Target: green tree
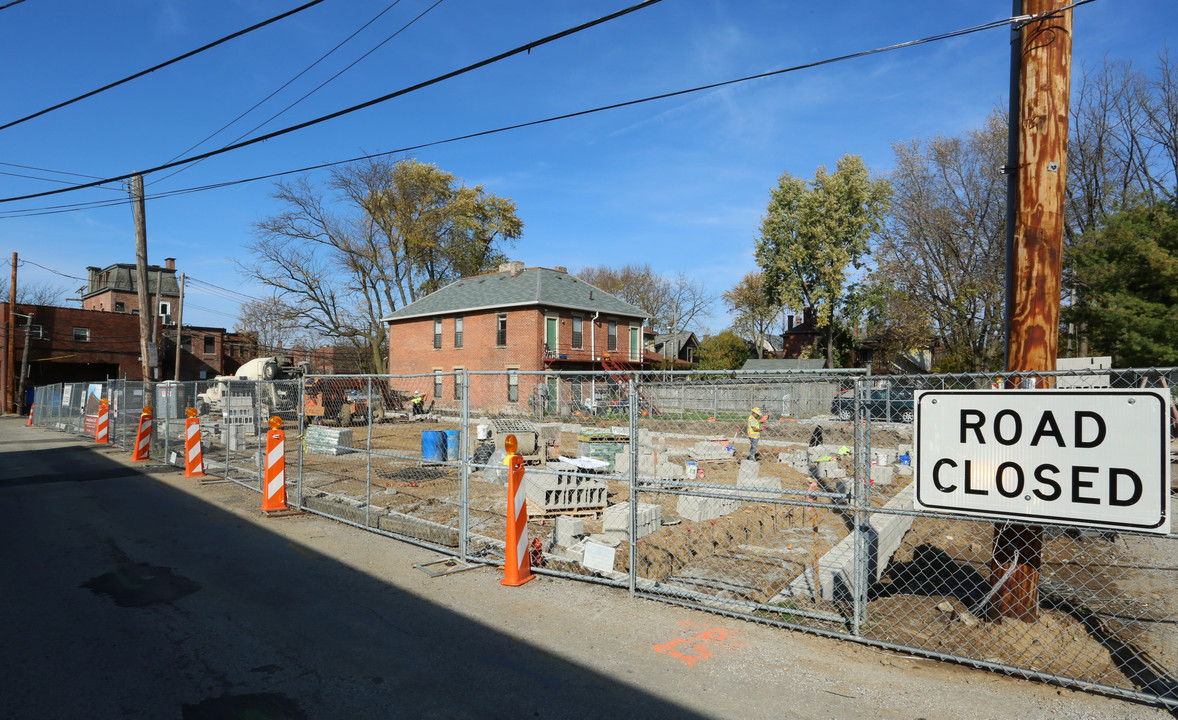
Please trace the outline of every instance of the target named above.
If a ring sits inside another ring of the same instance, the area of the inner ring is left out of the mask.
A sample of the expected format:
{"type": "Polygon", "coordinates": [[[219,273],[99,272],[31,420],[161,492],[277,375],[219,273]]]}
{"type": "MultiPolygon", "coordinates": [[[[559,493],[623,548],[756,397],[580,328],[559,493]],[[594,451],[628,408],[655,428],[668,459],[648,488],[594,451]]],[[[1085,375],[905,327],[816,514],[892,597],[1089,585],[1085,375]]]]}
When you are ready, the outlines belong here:
{"type": "Polygon", "coordinates": [[[795,308],[813,308],[819,325],[825,329],[827,367],[834,367],[834,320],[844,289],[849,268],[858,266],[868,247],[868,239],[882,228],[891,193],[889,182],[871,177],[866,166],[858,156],[846,155],[838,161],[835,173],[828,173],[824,166],[818,168],[812,182],[784,173],[772,191],[757,241],[756,258],[764,273],[768,297],[772,303],[795,308]]]}
{"type": "Polygon", "coordinates": [[[1118,367],[1166,366],[1178,364],[1178,214],[1174,203],[1139,204],[1108,217],[1107,222],[1093,232],[1086,233],[1069,251],[1071,265],[1074,271],[1072,282],[1081,289],[1081,301],[1065,310],[1065,318],[1085,327],[1092,350],[1111,355],[1118,367]]]}
{"type": "Polygon", "coordinates": [[[729,329],[716,335],[706,337],[700,344],[698,349],[699,369],[704,370],[731,370],[740,369],[749,358],[750,352],[746,342],[729,329]]]}

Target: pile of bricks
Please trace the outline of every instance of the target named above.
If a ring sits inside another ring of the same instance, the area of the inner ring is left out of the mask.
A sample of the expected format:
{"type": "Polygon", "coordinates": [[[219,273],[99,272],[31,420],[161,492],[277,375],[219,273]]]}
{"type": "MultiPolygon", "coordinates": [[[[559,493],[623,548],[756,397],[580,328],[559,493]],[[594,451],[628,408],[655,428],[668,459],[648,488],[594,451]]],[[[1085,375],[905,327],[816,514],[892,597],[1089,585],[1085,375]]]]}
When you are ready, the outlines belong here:
{"type": "MultiPolygon", "coordinates": [[[[603,534],[611,539],[615,539],[620,543],[629,541],[630,529],[630,503],[625,501],[606,508],[603,514],[603,534]]],[[[662,509],[661,505],[638,503],[637,508],[637,538],[641,538],[659,530],[662,525],[662,509]]]]}

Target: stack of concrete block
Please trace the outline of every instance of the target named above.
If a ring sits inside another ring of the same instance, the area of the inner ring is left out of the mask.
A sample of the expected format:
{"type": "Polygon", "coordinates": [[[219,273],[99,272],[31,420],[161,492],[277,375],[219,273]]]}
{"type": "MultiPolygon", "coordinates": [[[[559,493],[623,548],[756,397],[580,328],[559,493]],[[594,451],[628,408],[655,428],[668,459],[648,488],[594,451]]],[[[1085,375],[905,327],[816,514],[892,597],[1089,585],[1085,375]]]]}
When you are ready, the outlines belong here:
{"type": "Polygon", "coordinates": [[[890,485],[893,479],[894,469],[892,465],[873,465],[870,469],[870,476],[872,481],[878,485],[890,485]]]}
{"type": "Polygon", "coordinates": [[[810,463],[807,450],[795,450],[788,453],[780,453],[777,458],[780,463],[788,465],[801,472],[808,472],[810,467],[810,463]]]}
{"type": "Polygon", "coordinates": [[[673,480],[694,479],[689,477],[685,467],[672,462],[659,460],[656,470],[656,478],[660,480],[673,480]]]}
{"type": "Polygon", "coordinates": [[[897,465],[893,467],[895,476],[903,478],[912,477],[913,473],[913,467],[910,465],[897,465]]]}
{"type": "Polygon", "coordinates": [[[306,429],[304,439],[307,450],[312,453],[330,455],[342,455],[355,452],[353,445],[353,431],[349,428],[338,428],[319,425],[309,425],[306,429]]]}
{"type": "Polygon", "coordinates": [[[525,492],[529,515],[544,515],[574,512],[579,513],[599,512],[606,507],[607,484],[604,480],[576,474],[576,466],[561,462],[552,462],[547,465],[548,472],[524,471],[525,492]]]}
{"type": "MultiPolygon", "coordinates": [[[[622,542],[628,542],[630,527],[630,502],[621,502],[605,509],[603,516],[603,534],[622,542]]],[[[639,503],[637,507],[637,538],[641,538],[659,530],[662,524],[662,509],[660,505],[639,503]]]]}
{"type": "Polygon", "coordinates": [[[567,516],[558,516],[555,520],[554,533],[554,541],[556,545],[563,547],[570,547],[576,544],[585,534],[585,523],[584,519],[567,516]]]}
{"type": "Polygon", "coordinates": [[[687,450],[687,455],[691,458],[697,460],[719,460],[728,459],[733,457],[734,451],[717,443],[703,441],[695,444],[687,450]]]}
{"type": "Polygon", "coordinates": [[[843,478],[847,476],[846,472],[836,460],[827,460],[817,463],[816,472],[817,477],[824,479],[836,479],[843,478]]]}
{"type": "Polygon", "coordinates": [[[740,501],[716,497],[705,491],[698,495],[679,495],[676,511],[679,516],[686,520],[700,522],[716,519],[733,512],[740,507],[740,501]]]}
{"type": "Polygon", "coordinates": [[[781,490],[781,484],[780,479],[775,477],[763,477],[759,475],[760,464],[755,460],[742,460],[736,481],[739,487],[754,488],[764,488],[766,492],[758,492],[746,493],[753,499],[775,499],[781,497],[780,493],[772,492],[770,490],[781,490]]]}

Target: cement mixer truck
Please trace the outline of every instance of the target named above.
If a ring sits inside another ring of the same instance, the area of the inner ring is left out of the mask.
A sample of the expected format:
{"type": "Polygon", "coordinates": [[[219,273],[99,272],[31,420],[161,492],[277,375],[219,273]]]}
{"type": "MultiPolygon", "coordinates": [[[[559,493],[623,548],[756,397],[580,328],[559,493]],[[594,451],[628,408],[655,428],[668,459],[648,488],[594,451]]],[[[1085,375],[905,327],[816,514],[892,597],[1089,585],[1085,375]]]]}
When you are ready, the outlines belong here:
{"type": "Polygon", "coordinates": [[[299,379],[306,373],[307,363],[292,363],[288,357],[277,355],[257,358],[244,363],[232,376],[215,376],[207,389],[197,395],[195,405],[198,415],[204,416],[210,413],[223,413],[228,407],[230,396],[252,397],[261,405],[263,418],[276,414],[289,420],[298,416],[299,385],[294,382],[280,382],[299,379]]]}

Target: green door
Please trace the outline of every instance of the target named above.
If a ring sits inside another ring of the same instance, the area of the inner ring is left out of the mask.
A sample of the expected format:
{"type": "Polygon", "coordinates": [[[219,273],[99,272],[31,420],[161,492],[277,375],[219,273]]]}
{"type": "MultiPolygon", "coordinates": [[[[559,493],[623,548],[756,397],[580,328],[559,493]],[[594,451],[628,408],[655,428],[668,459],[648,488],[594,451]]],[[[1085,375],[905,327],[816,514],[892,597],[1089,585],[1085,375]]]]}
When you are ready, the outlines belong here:
{"type": "Polygon", "coordinates": [[[642,356],[639,335],[639,328],[631,327],[630,330],[630,361],[636,361],[641,360],[642,356]]]}
{"type": "Polygon", "coordinates": [[[555,352],[557,348],[557,318],[549,316],[546,320],[546,332],[545,347],[547,351],[555,352]]]}

